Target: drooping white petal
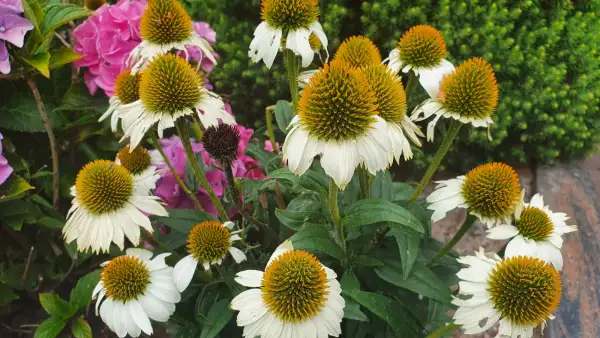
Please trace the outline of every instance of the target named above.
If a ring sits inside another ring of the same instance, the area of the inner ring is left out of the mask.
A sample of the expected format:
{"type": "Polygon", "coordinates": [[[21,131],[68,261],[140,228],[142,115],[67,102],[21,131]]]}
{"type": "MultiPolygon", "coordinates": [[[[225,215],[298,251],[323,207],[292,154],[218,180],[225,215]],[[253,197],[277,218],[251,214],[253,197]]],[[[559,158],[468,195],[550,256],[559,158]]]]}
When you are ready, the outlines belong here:
{"type": "Polygon", "coordinates": [[[262,282],[264,272],[257,270],[246,270],[237,273],[235,279],[236,282],[244,286],[249,287],[260,287],[262,282]]]}
{"type": "Polygon", "coordinates": [[[494,227],[487,231],[488,235],[486,236],[491,239],[499,240],[508,239],[514,237],[518,235],[519,231],[517,227],[510,225],[507,224],[503,225],[499,225],[494,227]]]}
{"type": "Polygon", "coordinates": [[[197,266],[197,262],[192,255],[188,255],[179,261],[175,266],[173,272],[173,279],[179,292],[183,292],[189,285],[194,275],[197,266]]]}
{"type": "Polygon", "coordinates": [[[232,256],[236,263],[238,263],[238,264],[246,260],[246,255],[239,249],[235,247],[231,246],[229,249],[229,252],[232,256]]]}
{"type": "Polygon", "coordinates": [[[426,91],[432,99],[437,99],[442,79],[447,75],[451,74],[455,69],[454,65],[447,60],[443,59],[438,66],[430,68],[421,68],[419,71],[419,81],[421,85],[426,91]]]}

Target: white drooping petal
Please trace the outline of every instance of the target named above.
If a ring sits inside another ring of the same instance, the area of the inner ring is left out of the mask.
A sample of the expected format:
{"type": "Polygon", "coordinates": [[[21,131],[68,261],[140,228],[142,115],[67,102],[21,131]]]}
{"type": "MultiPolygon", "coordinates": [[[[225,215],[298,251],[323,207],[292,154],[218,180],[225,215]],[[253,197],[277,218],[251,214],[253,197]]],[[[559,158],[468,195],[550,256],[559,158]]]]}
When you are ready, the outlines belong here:
{"type": "Polygon", "coordinates": [[[524,256],[537,257],[536,248],[536,241],[524,238],[523,236],[519,234],[512,239],[507,245],[505,251],[505,257],[524,256]]]}
{"type": "Polygon", "coordinates": [[[246,260],[246,255],[239,249],[235,247],[232,246],[229,248],[229,252],[235,261],[236,263],[240,263],[246,260]]]}
{"type": "Polygon", "coordinates": [[[400,54],[399,49],[395,48],[390,52],[389,57],[385,59],[384,58],[383,63],[387,62],[387,65],[392,71],[395,74],[399,72],[403,65],[401,60],[400,59],[400,54]]]}
{"type": "Polygon", "coordinates": [[[454,65],[447,60],[443,59],[438,66],[430,68],[423,68],[419,69],[419,81],[421,85],[426,91],[432,99],[436,99],[439,93],[440,87],[442,81],[445,76],[451,74],[455,69],[454,65]]]}
{"type": "Polygon", "coordinates": [[[176,285],[179,292],[183,292],[189,285],[194,275],[197,266],[197,262],[192,255],[188,255],[175,264],[173,271],[173,279],[176,285]]]}
{"type": "Polygon", "coordinates": [[[519,234],[519,230],[515,226],[509,225],[499,225],[494,227],[487,231],[488,235],[487,236],[488,238],[497,240],[508,239],[514,237],[519,234]]]}
{"type": "Polygon", "coordinates": [[[305,68],[309,66],[312,62],[314,57],[314,52],[310,45],[309,39],[311,31],[305,28],[300,28],[293,31],[288,32],[286,43],[286,48],[291,50],[297,55],[301,56],[302,63],[302,67],[305,68]]]}
{"type": "Polygon", "coordinates": [[[280,29],[270,27],[266,22],[261,22],[254,32],[254,37],[250,45],[249,54],[250,58],[255,62],[263,60],[266,66],[270,69],[280,47],[282,34],[282,30],[280,29]]]}
{"type": "Polygon", "coordinates": [[[317,21],[315,21],[309,27],[312,32],[313,33],[317,36],[321,43],[323,47],[323,49],[327,50],[328,44],[328,40],[326,35],[321,24],[317,21]]]}

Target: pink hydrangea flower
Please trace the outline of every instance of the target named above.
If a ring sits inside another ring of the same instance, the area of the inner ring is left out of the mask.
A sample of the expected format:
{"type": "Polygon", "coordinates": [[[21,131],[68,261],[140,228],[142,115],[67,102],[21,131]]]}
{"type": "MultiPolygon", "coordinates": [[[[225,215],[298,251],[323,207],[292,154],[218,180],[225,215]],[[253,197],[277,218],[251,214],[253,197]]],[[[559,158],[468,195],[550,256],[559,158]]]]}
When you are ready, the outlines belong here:
{"type": "MultiPolygon", "coordinates": [[[[157,183],[155,194],[161,198],[168,208],[186,208],[193,209],[193,204],[189,198],[178,184],[175,178],[163,161],[161,156],[157,150],[151,150],[151,155],[159,169],[166,169],[161,173],[161,177],[157,183]]],[[[236,128],[240,131],[240,146],[238,150],[238,159],[233,162],[232,169],[235,177],[254,179],[264,179],[265,175],[260,168],[258,162],[249,156],[244,154],[244,151],[250,142],[250,138],[253,134],[253,130],[236,124],[236,128]]],[[[208,180],[216,195],[221,198],[225,192],[227,185],[225,174],[218,168],[218,164],[204,151],[201,143],[192,142],[193,150],[197,153],[201,153],[205,167],[213,167],[206,174],[208,180]]],[[[184,149],[180,139],[176,136],[161,140],[161,145],[165,154],[172,164],[176,172],[183,178],[185,174],[185,166],[187,161],[184,149]]],[[[205,211],[217,216],[217,212],[204,189],[200,186],[196,193],[197,197],[205,211]]]]}
{"type": "Polygon", "coordinates": [[[7,74],[10,72],[10,67],[8,51],[4,41],[9,42],[19,48],[23,47],[25,34],[34,28],[31,22],[20,15],[23,11],[21,0],[0,0],[0,73],[7,74]]]}
{"type": "Polygon", "coordinates": [[[3,156],[2,155],[2,143],[1,141],[3,138],[2,134],[0,134],[0,185],[4,183],[8,178],[13,171],[13,169],[8,163],[7,159],[3,156]]]}
{"type": "MultiPolygon", "coordinates": [[[[147,4],[147,0],[120,0],[116,5],[105,4],[98,9],[95,14],[86,20],[74,30],[74,35],[77,41],[74,47],[75,51],[84,57],[74,63],[76,67],[88,67],[84,74],[84,80],[91,94],[95,94],[98,88],[102,89],[109,96],[114,96],[114,86],[116,78],[120,72],[126,69],[126,61],[133,49],[141,42],[140,29],[140,21],[147,4]]],[[[194,23],[194,27],[200,36],[204,37],[213,45],[217,35],[207,23],[200,22],[194,23]]],[[[201,52],[197,49],[189,48],[190,61],[197,61],[201,59],[201,52]]],[[[203,57],[201,67],[207,72],[212,71],[212,63],[203,57]]]]}

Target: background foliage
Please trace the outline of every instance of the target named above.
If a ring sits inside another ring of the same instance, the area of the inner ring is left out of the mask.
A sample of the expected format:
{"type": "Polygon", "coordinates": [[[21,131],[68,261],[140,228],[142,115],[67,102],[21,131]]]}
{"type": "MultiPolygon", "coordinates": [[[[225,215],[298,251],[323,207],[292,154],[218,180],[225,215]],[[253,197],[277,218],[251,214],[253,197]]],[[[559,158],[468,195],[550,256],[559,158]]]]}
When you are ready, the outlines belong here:
{"type": "MultiPolygon", "coordinates": [[[[330,40],[329,53],[334,52],[343,38],[356,34],[363,34],[373,39],[385,57],[400,36],[412,25],[426,23],[441,29],[447,43],[451,61],[459,63],[472,56],[481,56],[493,65],[497,73],[501,98],[495,121],[493,142],[487,142],[485,130],[463,133],[454,152],[460,154],[460,162],[452,163],[455,169],[462,171],[479,161],[498,160],[513,163],[551,162],[557,159],[570,159],[579,158],[593,151],[600,140],[600,40],[595,38],[600,34],[600,1],[541,1],[425,0],[379,0],[363,1],[341,0],[321,0],[321,22],[330,40]]],[[[210,22],[218,35],[217,49],[224,61],[213,73],[212,78],[218,92],[229,94],[231,102],[241,121],[255,122],[263,116],[265,107],[277,99],[287,95],[282,62],[276,62],[271,72],[261,64],[253,64],[247,56],[247,48],[252,38],[251,34],[259,21],[260,0],[202,1],[186,0],[193,16],[210,22]]],[[[416,164],[427,163],[426,155],[417,156],[416,164]]],[[[433,154],[434,145],[424,149],[426,154],[433,154]]]]}

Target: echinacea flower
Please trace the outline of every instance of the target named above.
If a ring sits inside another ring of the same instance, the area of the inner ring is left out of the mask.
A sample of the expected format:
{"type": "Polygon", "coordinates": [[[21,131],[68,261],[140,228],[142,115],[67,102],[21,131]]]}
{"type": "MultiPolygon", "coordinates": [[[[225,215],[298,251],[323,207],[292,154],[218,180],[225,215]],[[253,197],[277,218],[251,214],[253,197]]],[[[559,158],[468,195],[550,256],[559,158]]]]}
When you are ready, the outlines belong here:
{"type": "Polygon", "coordinates": [[[254,32],[254,37],[250,45],[249,56],[254,62],[264,61],[265,65],[270,69],[280,48],[282,37],[285,37],[285,48],[293,51],[295,55],[301,55],[302,67],[307,68],[313,60],[315,52],[310,43],[310,36],[314,33],[325,50],[327,49],[328,41],[322,27],[318,21],[319,9],[318,0],[300,0],[292,1],[270,0],[261,0],[261,22],[254,32]],[[288,35],[283,36],[284,32],[288,35]]]}
{"type": "Polygon", "coordinates": [[[470,214],[474,215],[489,228],[502,224],[509,224],[513,213],[519,204],[521,196],[518,176],[512,167],[502,163],[488,163],[477,167],[468,172],[465,176],[459,176],[453,179],[438,181],[434,191],[427,197],[428,209],[433,210],[432,221],[437,221],[445,217],[448,212],[456,208],[466,208],[470,214]]]}
{"type": "Polygon", "coordinates": [[[150,220],[144,213],[161,216],[168,216],[167,212],[158,201],[158,197],[149,195],[141,180],[137,177],[132,175],[126,168],[111,161],[103,160],[97,160],[87,164],[78,174],[75,184],[71,189],[71,193],[74,197],[71,207],[67,215],[66,225],[63,229],[63,234],[67,243],[77,240],[78,251],[86,251],[89,247],[94,252],[107,252],[112,241],[121,249],[124,247],[124,235],[128,238],[131,243],[138,246],[140,237],[140,226],[149,232],[153,231],[150,220]]]}
{"type": "Polygon", "coordinates": [[[570,226],[566,224],[567,216],[565,213],[552,212],[548,206],[544,205],[543,197],[537,193],[532,198],[529,204],[525,203],[521,203],[515,211],[514,220],[511,224],[502,224],[488,230],[488,238],[499,240],[506,239],[511,239],[507,245],[505,251],[505,257],[511,257],[520,255],[524,255],[538,258],[552,264],[558,271],[562,270],[563,262],[561,251],[563,241],[561,236],[566,233],[572,232],[577,230],[577,226],[570,226]]]}
{"type": "Polygon", "coordinates": [[[0,134],[0,185],[4,183],[8,178],[13,171],[13,168],[8,164],[8,160],[3,156],[2,155],[2,142],[3,136],[4,135],[0,134]]]}
{"type": "Polygon", "coordinates": [[[302,175],[311,165],[315,156],[321,155],[320,162],[327,175],[331,177],[339,188],[344,189],[351,180],[356,167],[363,164],[372,175],[389,167],[389,155],[393,148],[388,136],[387,123],[378,114],[377,98],[364,74],[359,70],[348,65],[344,61],[338,60],[331,62],[315,73],[303,91],[297,109],[297,115],[292,119],[283,148],[283,155],[288,164],[288,168],[297,175],[302,175]]]}
{"type": "Polygon", "coordinates": [[[96,301],[96,315],[100,314],[102,321],[121,338],[127,336],[138,337],[143,332],[150,336],[153,332],[150,320],[166,323],[175,310],[175,304],[182,300],[172,277],[173,268],[165,265],[165,259],[171,253],[165,253],[158,255],[152,259],[152,252],[144,249],[131,248],[126,250],[126,255],[116,257],[109,261],[104,263],[100,281],[91,294],[96,301]]]}
{"type": "Polygon", "coordinates": [[[431,98],[425,101],[415,109],[411,117],[415,121],[425,120],[433,115],[437,115],[427,126],[427,140],[433,140],[435,125],[441,117],[451,118],[464,124],[470,124],[475,127],[490,127],[493,123],[492,116],[495,112],[498,101],[498,88],[493,69],[490,64],[480,58],[471,58],[453,70],[447,69],[440,81],[435,80],[427,83],[424,87],[431,98]]]}
{"type": "Polygon", "coordinates": [[[412,71],[414,75],[419,77],[419,81],[423,88],[429,92],[431,87],[435,87],[444,75],[454,70],[454,65],[445,59],[447,48],[441,32],[434,28],[428,25],[417,25],[408,30],[399,40],[396,47],[383,62],[396,74],[401,70],[404,74],[412,71]]]}
{"type": "Polygon", "coordinates": [[[212,47],[206,39],[198,35],[194,28],[190,17],[181,4],[176,0],[153,0],[148,3],[148,7],[142,16],[140,24],[140,33],[143,41],[136,47],[132,51],[128,60],[129,65],[132,66],[132,73],[142,70],[153,59],[159,55],[167,53],[173,49],[185,52],[187,61],[187,51],[186,46],[196,47],[200,49],[202,53],[202,57],[208,58],[213,64],[217,63],[212,53],[212,47]]]}
{"type": "Polygon", "coordinates": [[[235,280],[240,284],[250,288],[234,298],[231,303],[231,308],[239,312],[236,325],[244,327],[242,337],[251,338],[258,336],[265,338],[294,338],[298,337],[313,338],[333,336],[338,337],[341,333],[341,323],[344,313],[345,302],[341,295],[341,288],[334,271],[326,267],[311,254],[301,250],[294,250],[291,242],[286,241],[276,249],[266,266],[265,271],[247,270],[237,273],[235,280]]]}
{"type": "MultiPolygon", "coordinates": [[[[125,107],[139,100],[139,88],[141,73],[131,74],[131,70],[127,69],[120,73],[115,82],[115,91],[113,96],[109,100],[109,107],[105,113],[99,118],[99,121],[103,121],[110,116],[111,118],[110,122],[112,131],[116,133],[119,119],[123,116],[126,111],[125,107]]],[[[123,130],[127,129],[132,121],[124,122],[123,130]]]]}
{"type": "Polygon", "coordinates": [[[153,165],[151,157],[147,149],[139,146],[132,151],[127,145],[119,151],[115,159],[115,163],[124,166],[138,181],[141,189],[145,189],[148,193],[156,188],[156,183],[160,178],[160,173],[154,165],[153,165]]]}
{"type": "Polygon", "coordinates": [[[201,76],[192,66],[179,56],[172,54],[159,54],[148,66],[141,75],[139,92],[140,100],[122,107],[120,117],[127,125],[124,138],[130,138],[130,149],[135,148],[149,129],[157,123],[158,135],[162,138],[164,129],[175,127],[175,121],[185,116],[196,114],[205,127],[218,124],[220,120],[229,124],[235,124],[233,116],[228,114],[220,97],[204,88],[201,76]]]}
{"type": "Polygon", "coordinates": [[[0,73],[5,74],[10,73],[10,67],[8,51],[4,41],[10,42],[13,45],[20,48],[23,47],[25,34],[34,28],[33,24],[28,20],[24,18],[19,14],[23,12],[22,4],[18,1],[4,1],[0,3],[0,73]]]}
{"type": "Polygon", "coordinates": [[[234,223],[229,221],[224,223],[208,220],[198,224],[189,232],[187,248],[189,254],[178,262],[175,266],[173,272],[173,277],[178,290],[182,292],[187,288],[191,281],[196,270],[197,265],[201,264],[205,270],[209,270],[211,265],[220,265],[229,253],[232,256],[236,263],[240,263],[246,259],[246,255],[239,249],[233,246],[233,243],[241,239],[238,234],[242,230],[232,231],[234,223]]]}
{"type": "Polygon", "coordinates": [[[389,154],[389,162],[391,163],[395,160],[398,164],[402,155],[406,161],[411,159],[413,155],[409,138],[416,146],[422,146],[418,136],[425,137],[420,129],[407,115],[406,95],[402,83],[401,78],[384,65],[377,63],[361,67],[361,70],[375,94],[378,107],[378,116],[382,118],[387,124],[387,128],[392,150],[389,154]]]}
{"type": "Polygon", "coordinates": [[[481,247],[479,252],[475,252],[475,256],[464,256],[458,259],[460,263],[469,266],[456,273],[459,280],[459,295],[451,302],[458,307],[453,317],[455,324],[462,326],[466,334],[476,334],[486,331],[499,321],[498,337],[525,338],[531,338],[535,327],[540,326],[543,330],[548,319],[554,319],[553,313],[556,309],[560,301],[562,290],[562,284],[558,272],[549,264],[537,258],[522,256],[509,257],[503,260],[494,253],[486,254],[481,247]]]}
{"type": "Polygon", "coordinates": [[[380,64],[382,60],[380,53],[376,45],[369,38],[362,36],[353,36],[348,38],[340,45],[335,54],[333,60],[340,60],[344,61],[349,65],[353,67],[360,68],[367,66],[380,64]]]}

